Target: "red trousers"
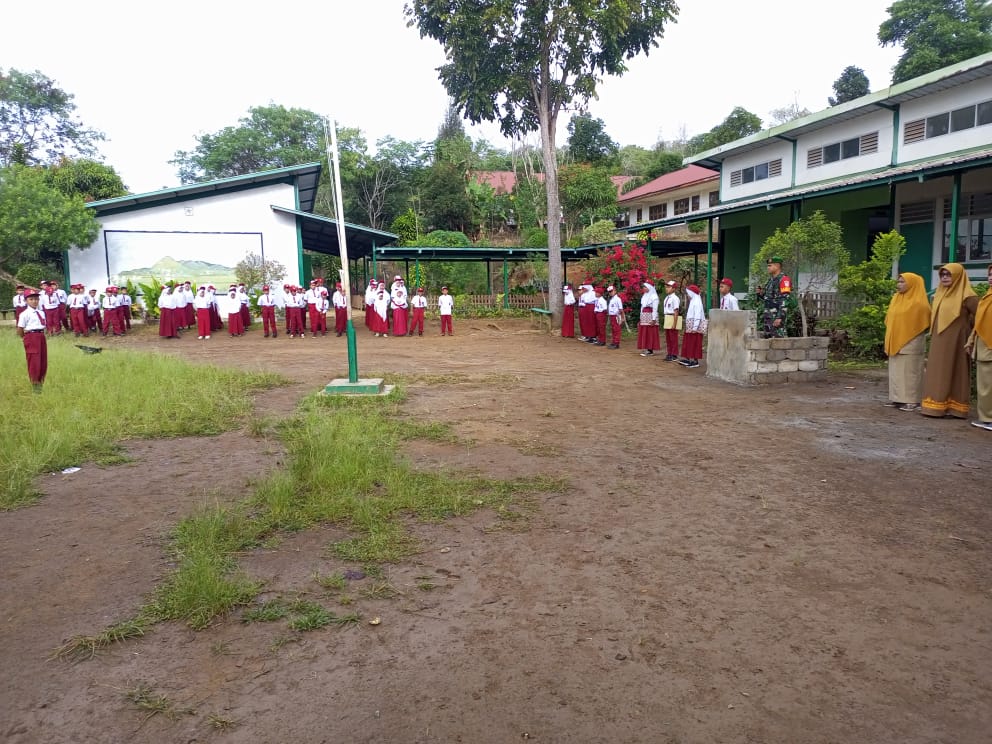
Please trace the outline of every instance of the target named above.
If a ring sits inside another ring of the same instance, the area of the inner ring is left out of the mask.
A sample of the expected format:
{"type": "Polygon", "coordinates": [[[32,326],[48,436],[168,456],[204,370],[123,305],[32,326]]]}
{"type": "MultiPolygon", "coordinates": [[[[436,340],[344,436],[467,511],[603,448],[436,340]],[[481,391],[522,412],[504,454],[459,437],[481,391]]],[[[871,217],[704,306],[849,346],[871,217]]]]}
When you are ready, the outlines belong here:
{"type": "Polygon", "coordinates": [[[88,314],[87,319],[87,324],[90,330],[97,330],[102,332],[103,324],[101,313],[99,309],[97,309],[92,313],[88,314]]]}
{"type": "Polygon", "coordinates": [[[667,349],[667,354],[671,356],[678,356],[679,349],[678,344],[678,329],[667,329],[665,333],[667,349]]]}
{"type": "Polygon", "coordinates": [[[273,337],[277,337],[277,327],[276,323],[275,310],[274,306],[260,306],[264,335],[269,337],[270,333],[273,337]]]}
{"type": "Polygon", "coordinates": [[[198,336],[206,337],[211,335],[211,316],[209,308],[196,308],[196,316],[198,336]]]}
{"type": "Polygon", "coordinates": [[[415,307],[412,310],[412,317],[409,332],[411,336],[416,330],[419,336],[423,335],[425,312],[425,308],[415,307]]]}
{"type": "Polygon", "coordinates": [[[61,332],[61,323],[59,315],[59,306],[51,309],[44,309],[46,322],[46,331],[50,336],[61,332]]]}
{"type": "Polygon", "coordinates": [[[242,324],[242,332],[251,325],[251,315],[249,307],[247,304],[242,304],[240,310],[240,316],[242,324]]]}
{"type": "Polygon", "coordinates": [[[120,309],[121,316],[126,330],[131,330],[131,305],[123,305],[120,309]]]}
{"type": "Polygon", "coordinates": [[[309,325],[311,333],[317,333],[318,313],[315,304],[308,304],[307,309],[308,311],[309,325]]]}
{"type": "Polygon", "coordinates": [[[621,332],[620,315],[614,315],[609,317],[609,323],[611,334],[611,343],[614,345],[619,346],[621,338],[621,332]]]}
{"type": "Polygon", "coordinates": [[[596,329],[596,338],[600,343],[605,344],[606,338],[606,331],[607,311],[602,311],[600,312],[595,312],[594,314],[596,329]]]}
{"type": "Polygon", "coordinates": [[[343,307],[335,307],[335,332],[339,335],[345,333],[347,328],[347,308],[343,307]]]}
{"type": "Polygon", "coordinates": [[[121,308],[115,308],[104,311],[104,335],[111,331],[115,336],[124,334],[123,320],[121,316],[121,308]]]}
{"type": "Polygon", "coordinates": [[[303,323],[303,309],[299,307],[286,307],[287,325],[287,333],[290,335],[303,334],[305,329],[303,323]]]}
{"type": "Polygon", "coordinates": [[[319,332],[326,335],[327,325],[327,320],[326,313],[318,310],[316,313],[316,329],[315,333],[319,332]]]}
{"type": "Polygon", "coordinates": [[[59,313],[58,315],[60,326],[66,330],[70,330],[70,324],[68,318],[67,305],[64,303],[60,303],[59,308],[59,313]]]}
{"type": "MultiPolygon", "coordinates": [[[[174,312],[174,308],[160,308],[159,336],[167,338],[177,337],[178,333],[175,325],[174,312]]],[[[109,328],[112,311],[108,310],[105,315],[104,322],[104,331],[105,335],[109,328]]]]}
{"type": "Polygon", "coordinates": [[[449,335],[453,335],[452,324],[452,315],[440,315],[441,325],[441,335],[443,335],[447,332],[449,335]]]}
{"type": "Polygon", "coordinates": [[[586,305],[578,306],[578,316],[580,331],[580,335],[587,338],[591,337],[595,335],[595,310],[593,305],[586,305]]]}
{"type": "Polygon", "coordinates": [[[85,308],[72,308],[70,311],[70,315],[72,330],[77,334],[88,335],[88,331],[86,323],[85,312],[85,308]]]}
{"type": "Polygon", "coordinates": [[[393,309],[393,331],[395,336],[405,336],[408,331],[407,323],[408,319],[408,312],[407,308],[401,308],[397,307],[393,309]]]}
{"type": "Polygon", "coordinates": [[[44,382],[47,372],[47,344],[44,332],[25,332],[23,339],[23,343],[25,351],[29,379],[34,384],[40,384],[44,382]]]}
{"type": "Polygon", "coordinates": [[[176,330],[181,330],[187,328],[186,311],[186,305],[180,308],[178,307],[172,310],[173,321],[172,321],[176,330]]]}
{"type": "Polygon", "coordinates": [[[16,307],[15,310],[15,328],[17,323],[17,322],[21,314],[24,310],[26,308],[22,307],[16,307]]]}

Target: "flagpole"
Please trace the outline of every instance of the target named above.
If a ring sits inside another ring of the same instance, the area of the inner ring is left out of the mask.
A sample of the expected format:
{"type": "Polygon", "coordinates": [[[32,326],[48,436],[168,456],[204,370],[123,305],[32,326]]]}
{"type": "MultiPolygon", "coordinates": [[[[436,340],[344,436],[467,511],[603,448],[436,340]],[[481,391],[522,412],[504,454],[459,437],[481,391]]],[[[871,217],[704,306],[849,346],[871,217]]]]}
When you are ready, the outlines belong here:
{"type": "Polygon", "coordinates": [[[325,140],[328,145],[328,158],[332,168],[335,214],[341,267],[340,276],[346,304],[347,321],[346,328],[348,363],[348,379],[350,383],[358,383],[358,369],[356,336],[352,316],[350,277],[344,217],[338,145],[336,133],[336,123],[324,118],[325,140]]]}

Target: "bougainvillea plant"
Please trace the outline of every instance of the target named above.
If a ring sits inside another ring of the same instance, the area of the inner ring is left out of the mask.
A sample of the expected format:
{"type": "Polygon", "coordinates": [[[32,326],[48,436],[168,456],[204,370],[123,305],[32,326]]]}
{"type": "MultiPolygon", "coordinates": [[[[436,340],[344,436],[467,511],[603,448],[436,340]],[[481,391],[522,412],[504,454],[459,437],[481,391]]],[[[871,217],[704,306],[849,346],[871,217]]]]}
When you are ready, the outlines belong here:
{"type": "Polygon", "coordinates": [[[646,240],[639,240],[599,249],[596,256],[587,259],[580,264],[581,269],[579,275],[584,276],[583,283],[604,287],[615,286],[624,305],[625,314],[630,322],[636,325],[639,318],[642,284],[647,281],[655,285],[662,296],[661,285],[665,279],[662,273],[653,270],[647,248],[648,244],[646,240]]]}

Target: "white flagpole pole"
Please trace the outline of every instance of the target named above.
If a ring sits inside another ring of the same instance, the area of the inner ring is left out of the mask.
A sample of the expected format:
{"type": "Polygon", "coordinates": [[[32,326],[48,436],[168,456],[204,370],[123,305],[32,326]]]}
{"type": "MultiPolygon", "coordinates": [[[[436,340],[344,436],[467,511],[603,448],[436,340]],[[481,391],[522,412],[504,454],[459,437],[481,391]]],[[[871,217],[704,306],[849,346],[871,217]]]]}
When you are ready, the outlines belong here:
{"type": "Polygon", "coordinates": [[[343,293],[346,299],[347,325],[347,342],[349,369],[349,382],[358,383],[357,344],[352,318],[350,280],[341,184],[339,155],[336,131],[336,123],[324,118],[325,140],[328,146],[328,158],[332,168],[332,179],[336,221],[341,268],[340,275],[343,293]]]}

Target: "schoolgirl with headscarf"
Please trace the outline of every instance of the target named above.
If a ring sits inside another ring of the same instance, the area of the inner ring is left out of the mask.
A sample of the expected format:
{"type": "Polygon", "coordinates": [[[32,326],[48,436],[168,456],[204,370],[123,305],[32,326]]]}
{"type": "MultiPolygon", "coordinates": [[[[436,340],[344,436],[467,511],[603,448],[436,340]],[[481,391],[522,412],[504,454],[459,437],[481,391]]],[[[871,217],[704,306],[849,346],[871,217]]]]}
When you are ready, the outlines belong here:
{"type": "Polygon", "coordinates": [[[575,311],[576,299],[570,285],[567,284],[563,286],[563,306],[561,332],[561,338],[574,338],[575,334],[575,311]]]}
{"type": "Polygon", "coordinates": [[[940,284],[934,295],[931,306],[930,345],[923,385],[922,412],[926,416],[967,418],[970,408],[970,361],[965,348],[973,327],[978,300],[963,266],[958,263],[948,263],[939,270],[940,284]]]}
{"type": "Polygon", "coordinates": [[[703,351],[703,336],[706,329],[706,323],[705,312],[698,285],[689,285],[686,290],[688,298],[688,304],[684,324],[684,331],[682,341],[682,359],[679,360],[679,364],[691,368],[699,367],[703,351]]]}
{"type": "Polygon", "coordinates": [[[889,402],[884,405],[906,411],[918,410],[922,395],[922,385],[926,330],[930,324],[931,309],[926,293],[923,277],[914,273],[904,272],[898,276],[897,290],[889,304],[885,319],[886,328],[884,346],[888,360],[889,402]]]}
{"type": "Polygon", "coordinates": [[[369,284],[365,291],[364,302],[365,324],[367,328],[372,329],[372,316],[374,312],[374,304],[378,289],[378,281],[373,278],[369,280],[369,284]]]}
{"type": "MultiPolygon", "coordinates": [[[[172,294],[172,287],[167,285],[162,286],[158,302],[160,316],[159,336],[165,338],[177,338],[179,330],[176,325],[174,316],[175,306],[175,299],[172,294]]],[[[105,320],[105,330],[107,328],[105,320]]]]}
{"type": "Polygon", "coordinates": [[[577,308],[580,331],[580,340],[587,341],[595,336],[595,310],[596,296],[592,284],[584,284],[579,286],[581,293],[578,299],[577,308]]]}
{"type": "MultiPolygon", "coordinates": [[[[992,288],[985,293],[979,302],[976,310],[974,328],[968,342],[966,350],[974,359],[976,364],[978,420],[972,422],[972,426],[992,431],[992,288]]],[[[988,269],[988,278],[992,285],[992,264],[988,269]]]]}
{"type": "Polygon", "coordinates": [[[391,296],[386,292],[384,284],[380,284],[373,305],[374,313],[372,319],[372,329],[375,336],[388,336],[389,331],[388,310],[391,300],[391,296]]]}
{"type": "Polygon", "coordinates": [[[658,317],[659,297],[653,284],[645,281],[642,285],[641,309],[638,327],[638,337],[637,348],[642,350],[640,355],[645,357],[653,355],[655,351],[661,349],[658,317]]]}

